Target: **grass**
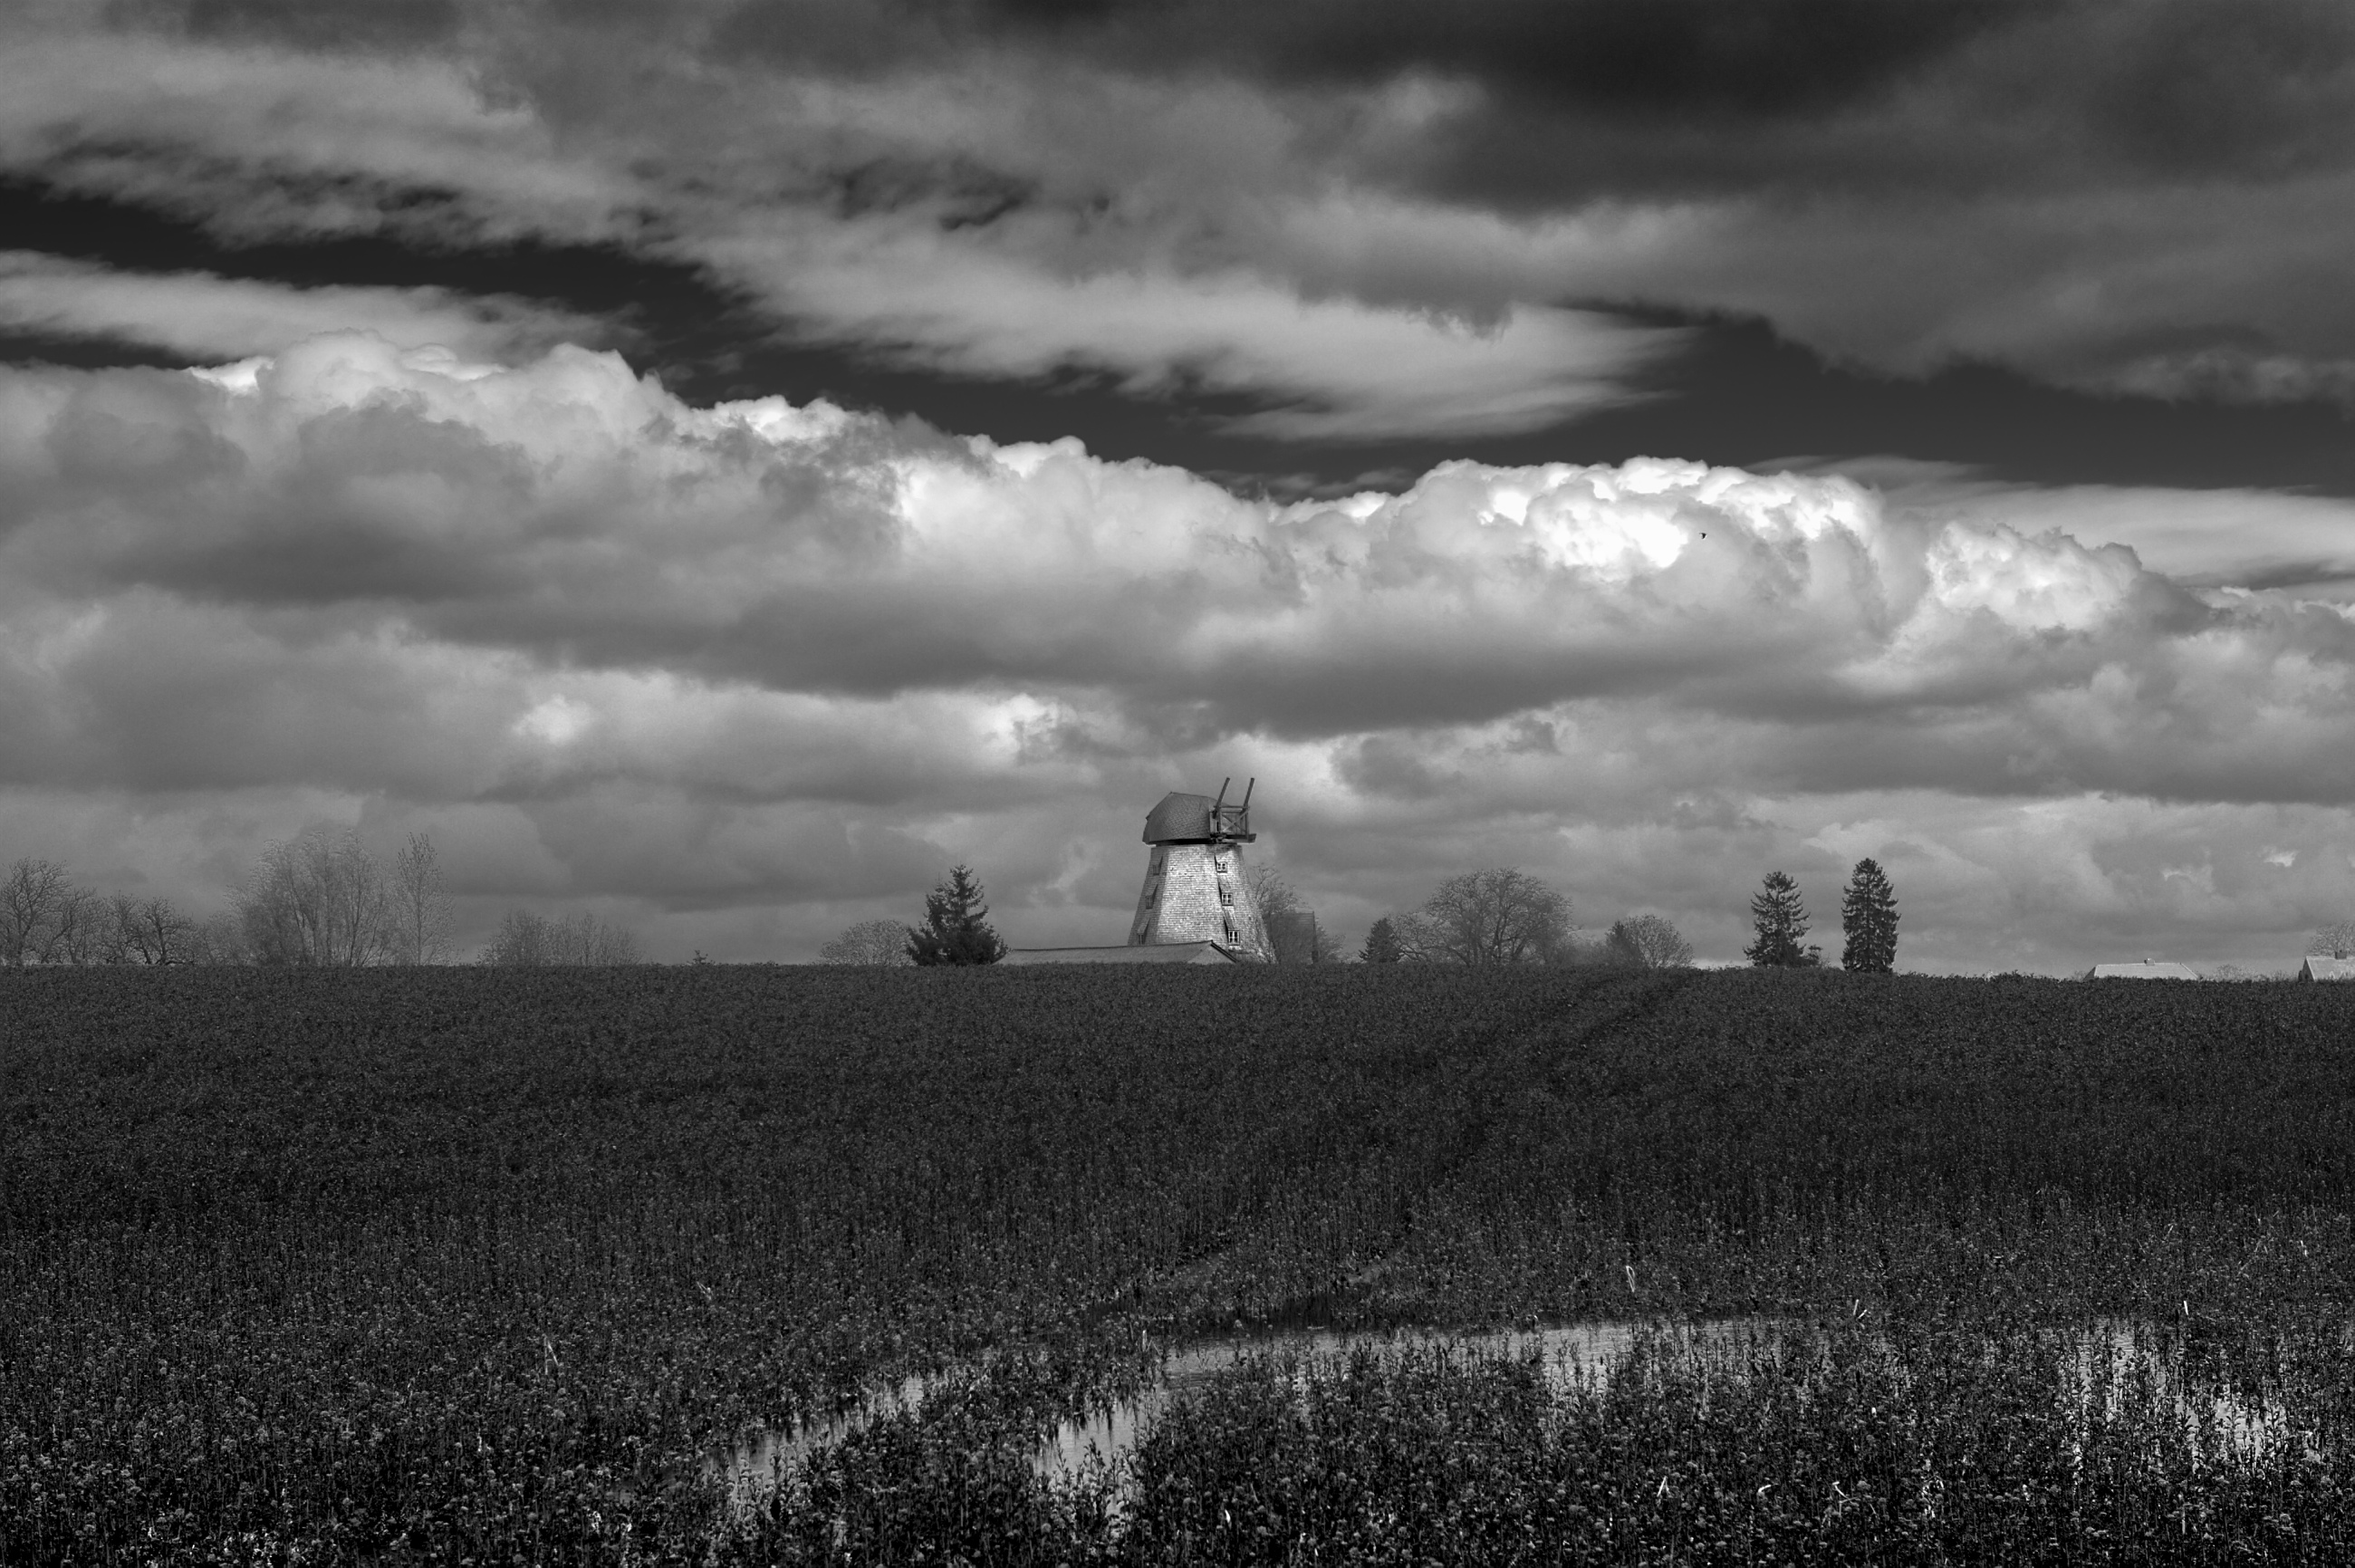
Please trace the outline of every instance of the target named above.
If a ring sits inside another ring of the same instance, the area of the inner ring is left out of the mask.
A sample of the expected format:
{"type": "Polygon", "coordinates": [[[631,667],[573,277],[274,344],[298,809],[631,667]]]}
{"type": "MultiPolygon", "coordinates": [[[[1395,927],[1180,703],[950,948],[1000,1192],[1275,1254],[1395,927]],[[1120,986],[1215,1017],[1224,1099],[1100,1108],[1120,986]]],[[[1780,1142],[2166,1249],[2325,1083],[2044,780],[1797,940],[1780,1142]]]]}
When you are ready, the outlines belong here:
{"type": "Polygon", "coordinates": [[[1327,971],[628,969],[597,972],[31,972],[0,975],[0,1562],[241,1562],[868,1560],[1204,1561],[2328,1561],[2350,1543],[2348,1296],[2355,1273],[2355,996],[2321,986],[2099,986],[1784,974],[1623,975],[1348,968],[1327,971]],[[1717,1367],[1647,1350],[1605,1387],[1557,1391],[1518,1369],[1438,1358],[1243,1371],[1153,1434],[1135,1457],[1136,1506],[1115,1520],[1106,1488],[1049,1491],[1024,1459],[1041,1421],[1144,1374],[1138,1339],[1285,1322],[1474,1328],[1528,1319],[1749,1316],[1791,1324],[1776,1359],[1717,1367]],[[2106,1315],[2148,1323],[2186,1377],[2294,1403],[2319,1454],[2235,1465],[2126,1368],[2115,1413],[2089,1425],[2055,1399],[2062,1332],[2106,1315]],[[956,1392],[823,1455],[796,1499],[748,1524],[723,1509],[701,1456],[754,1424],[785,1422],[910,1371],[961,1367],[956,1392]]]}

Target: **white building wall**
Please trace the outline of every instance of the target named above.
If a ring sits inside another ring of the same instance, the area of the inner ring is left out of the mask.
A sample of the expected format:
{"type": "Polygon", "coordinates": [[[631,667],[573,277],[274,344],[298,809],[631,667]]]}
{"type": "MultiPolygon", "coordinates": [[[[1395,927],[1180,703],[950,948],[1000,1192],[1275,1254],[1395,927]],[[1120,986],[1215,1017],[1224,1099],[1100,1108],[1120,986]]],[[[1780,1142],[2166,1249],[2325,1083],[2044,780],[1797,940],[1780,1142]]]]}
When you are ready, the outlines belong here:
{"type": "Polygon", "coordinates": [[[1273,955],[1263,921],[1245,880],[1242,845],[1184,844],[1152,845],[1144,883],[1129,934],[1131,944],[1148,944],[1214,941],[1244,958],[1272,962],[1273,955]]]}

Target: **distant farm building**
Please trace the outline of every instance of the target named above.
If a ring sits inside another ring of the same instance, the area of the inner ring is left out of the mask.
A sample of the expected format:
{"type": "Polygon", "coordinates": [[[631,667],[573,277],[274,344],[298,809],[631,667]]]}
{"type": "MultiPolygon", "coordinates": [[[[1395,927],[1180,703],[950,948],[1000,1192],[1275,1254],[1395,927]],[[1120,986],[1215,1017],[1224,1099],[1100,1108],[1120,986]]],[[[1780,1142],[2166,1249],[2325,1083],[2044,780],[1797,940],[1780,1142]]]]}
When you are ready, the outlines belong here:
{"type": "Polygon", "coordinates": [[[2121,978],[2129,979],[2164,979],[2198,980],[2200,976],[2186,965],[2145,959],[2137,962],[2104,964],[2095,965],[2083,977],[2089,980],[2121,978]]]}
{"type": "Polygon", "coordinates": [[[1017,949],[1009,950],[1000,963],[1010,965],[1095,963],[1124,964],[1231,965],[1241,961],[1219,943],[1206,941],[1147,945],[1129,944],[1125,945],[1017,949]]]}
{"type": "Polygon", "coordinates": [[[2310,954],[2303,961],[2296,978],[2302,981],[2330,981],[2355,980],[2355,958],[2343,958],[2310,954]]]}

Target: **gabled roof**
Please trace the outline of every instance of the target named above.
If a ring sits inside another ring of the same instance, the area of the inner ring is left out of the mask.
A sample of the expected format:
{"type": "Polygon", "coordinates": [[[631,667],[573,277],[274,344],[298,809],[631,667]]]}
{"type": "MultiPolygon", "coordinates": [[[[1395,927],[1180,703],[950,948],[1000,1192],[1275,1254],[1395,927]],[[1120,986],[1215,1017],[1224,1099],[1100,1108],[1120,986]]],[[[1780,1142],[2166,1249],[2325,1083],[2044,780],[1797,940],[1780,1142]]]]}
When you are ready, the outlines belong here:
{"type": "Polygon", "coordinates": [[[1086,963],[1134,964],[1231,965],[1239,961],[1221,944],[1207,941],[1200,942],[1052,948],[1011,949],[1000,962],[1011,965],[1086,963]]]}
{"type": "Polygon", "coordinates": [[[2297,978],[2307,980],[2355,980],[2355,958],[2339,958],[2318,955],[2308,955],[2303,961],[2297,978]]]}
{"type": "Polygon", "coordinates": [[[2088,979],[2122,978],[2196,980],[2200,978],[2194,970],[2181,964],[2146,959],[2138,962],[2102,964],[2095,965],[2084,977],[2088,979]]]}

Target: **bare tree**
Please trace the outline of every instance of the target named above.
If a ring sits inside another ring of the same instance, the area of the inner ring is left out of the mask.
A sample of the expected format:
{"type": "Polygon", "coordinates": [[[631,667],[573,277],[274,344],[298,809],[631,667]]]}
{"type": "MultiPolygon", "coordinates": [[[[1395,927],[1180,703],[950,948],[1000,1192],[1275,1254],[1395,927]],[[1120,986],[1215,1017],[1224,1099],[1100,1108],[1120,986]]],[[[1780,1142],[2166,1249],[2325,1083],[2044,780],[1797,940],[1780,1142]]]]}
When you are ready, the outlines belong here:
{"type": "Polygon", "coordinates": [[[1415,910],[1386,916],[1400,962],[1423,963],[1444,961],[1437,931],[1421,911],[1415,910]]]}
{"type": "Polygon", "coordinates": [[[482,964],[506,966],[537,966],[553,963],[552,922],[532,912],[517,910],[506,913],[480,958],[482,964]]]}
{"type": "Polygon", "coordinates": [[[389,953],[389,889],[383,869],[350,829],[341,833],[317,825],[291,841],[272,844],[240,884],[237,899],[243,937],[254,961],[264,964],[351,966],[377,962],[389,953]]]}
{"type": "Polygon", "coordinates": [[[1315,911],[1305,908],[1296,891],[1275,866],[1264,863],[1249,866],[1244,877],[1263,917],[1273,958],[1280,965],[1308,965],[1340,962],[1341,952],[1337,939],[1323,926],[1315,911]]]}
{"type": "Polygon", "coordinates": [[[635,934],[587,913],[555,920],[520,909],[506,915],[480,962],[501,966],[599,965],[634,964],[641,960],[635,934]]]}
{"type": "Polygon", "coordinates": [[[632,965],[643,961],[638,937],[629,930],[583,912],[557,923],[563,962],[591,965],[632,965]]]}
{"type": "Polygon", "coordinates": [[[820,961],[831,965],[886,966],[913,966],[907,951],[909,933],[902,923],[890,920],[871,920],[854,923],[819,950],[820,961]]]}
{"type": "Polygon", "coordinates": [[[188,939],[188,962],[202,965],[240,965],[254,962],[245,939],[243,923],[237,912],[219,912],[193,923],[188,939]]]}
{"type": "Polygon", "coordinates": [[[1692,961],[1693,950],[1671,922],[1657,914],[1645,914],[1615,921],[1602,943],[1606,962],[1637,967],[1655,968],[1689,966],[1692,961]]]}
{"type": "Polygon", "coordinates": [[[449,955],[450,909],[435,849],[428,835],[413,833],[394,858],[389,892],[390,944],[394,962],[406,965],[438,963],[449,955]]]}
{"type": "Polygon", "coordinates": [[[106,902],[93,891],[68,884],[53,902],[53,914],[37,952],[37,962],[52,965],[86,965],[104,963],[108,957],[110,911],[106,902]]]}
{"type": "Polygon", "coordinates": [[[148,965],[182,965],[197,962],[200,933],[197,923],[163,898],[136,899],[119,891],[112,896],[107,912],[107,961],[148,965]]]}
{"type": "Polygon", "coordinates": [[[1402,953],[1409,957],[1480,966],[1542,963],[1555,955],[1571,939],[1569,899],[1516,868],[1495,868],[1460,874],[1444,881],[1416,912],[1392,922],[1402,953]]]}
{"type": "Polygon", "coordinates": [[[1244,880],[1264,920],[1298,912],[1300,905],[1298,895],[1288,880],[1274,865],[1263,862],[1252,864],[1246,870],[1244,880]]]}
{"type": "Polygon", "coordinates": [[[27,858],[16,861],[0,885],[0,964],[16,967],[48,961],[47,955],[57,938],[59,921],[74,890],[62,865],[43,859],[27,858]]]}
{"type": "Polygon", "coordinates": [[[2320,927],[2310,939],[2307,947],[2309,955],[2343,958],[2355,957],[2355,920],[2343,920],[2320,927]]]}

